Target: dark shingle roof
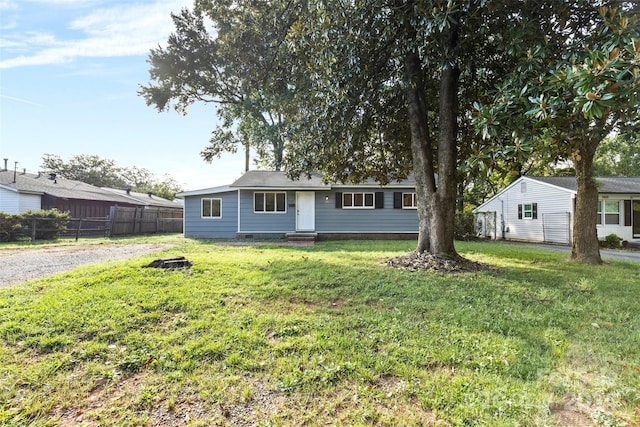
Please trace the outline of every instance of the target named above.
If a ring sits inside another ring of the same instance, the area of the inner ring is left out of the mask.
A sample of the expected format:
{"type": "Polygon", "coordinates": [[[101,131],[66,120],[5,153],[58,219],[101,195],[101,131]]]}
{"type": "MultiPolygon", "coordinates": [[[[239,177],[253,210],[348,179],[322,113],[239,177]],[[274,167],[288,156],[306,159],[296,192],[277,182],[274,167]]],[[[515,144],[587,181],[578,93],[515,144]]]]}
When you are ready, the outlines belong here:
{"type": "Polygon", "coordinates": [[[296,181],[289,179],[283,171],[246,171],[242,176],[232,183],[229,187],[254,188],[268,188],[291,189],[330,189],[330,186],[322,182],[321,177],[314,175],[309,179],[302,177],[296,181]]]}
{"type": "Polygon", "coordinates": [[[104,201],[125,204],[139,204],[132,200],[109,191],[81,182],[62,178],[50,179],[48,175],[44,174],[40,174],[36,175],[32,174],[19,173],[15,174],[15,181],[13,183],[14,171],[0,171],[0,185],[6,187],[14,189],[21,193],[40,194],[42,195],[47,194],[59,198],[85,200],[104,201]]]}
{"type": "Polygon", "coordinates": [[[125,197],[131,200],[131,203],[154,207],[181,209],[184,207],[179,203],[162,198],[153,194],[130,191],[128,194],[126,190],[107,188],[102,189],[125,197]]]}
{"type": "MultiPolygon", "coordinates": [[[[370,179],[360,184],[333,184],[323,183],[322,178],[317,175],[312,175],[310,179],[303,177],[295,181],[288,178],[285,172],[279,171],[248,171],[229,186],[235,188],[250,188],[254,189],[263,188],[294,189],[318,189],[329,190],[333,187],[357,187],[361,186],[370,187],[381,187],[378,183],[370,179]]],[[[415,181],[412,174],[409,178],[400,182],[391,182],[387,186],[415,186],[415,181]]]]}
{"type": "MultiPolygon", "coordinates": [[[[596,180],[598,187],[599,193],[640,193],[640,177],[597,177],[596,180]]],[[[577,191],[576,177],[529,177],[529,178],[573,191],[577,191]]]]}

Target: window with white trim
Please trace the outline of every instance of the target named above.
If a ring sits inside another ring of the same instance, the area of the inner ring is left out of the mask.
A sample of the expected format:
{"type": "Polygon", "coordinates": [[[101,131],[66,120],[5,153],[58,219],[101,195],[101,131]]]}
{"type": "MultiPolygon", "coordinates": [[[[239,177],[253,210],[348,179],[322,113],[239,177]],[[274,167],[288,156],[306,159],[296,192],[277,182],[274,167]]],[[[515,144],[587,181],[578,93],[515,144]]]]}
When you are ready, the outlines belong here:
{"type": "Polygon", "coordinates": [[[357,193],[342,193],[342,207],[346,209],[350,209],[355,208],[355,209],[374,208],[374,192],[359,192],[357,193]]]}
{"type": "Polygon", "coordinates": [[[525,204],[518,204],[517,209],[518,207],[518,219],[526,219],[533,220],[537,219],[538,215],[538,203],[527,203],[525,204]]]}
{"type": "Polygon", "coordinates": [[[221,208],[222,200],[219,198],[202,198],[201,201],[201,218],[221,218],[221,208]]]}
{"type": "Polygon", "coordinates": [[[405,209],[409,209],[416,208],[417,206],[417,202],[416,193],[403,193],[402,196],[402,208],[405,209]]]}
{"type": "Polygon", "coordinates": [[[286,192],[254,192],[254,213],[286,213],[286,192]]]}
{"type": "Polygon", "coordinates": [[[620,200],[600,200],[598,204],[597,224],[614,225],[620,224],[620,200]]]}

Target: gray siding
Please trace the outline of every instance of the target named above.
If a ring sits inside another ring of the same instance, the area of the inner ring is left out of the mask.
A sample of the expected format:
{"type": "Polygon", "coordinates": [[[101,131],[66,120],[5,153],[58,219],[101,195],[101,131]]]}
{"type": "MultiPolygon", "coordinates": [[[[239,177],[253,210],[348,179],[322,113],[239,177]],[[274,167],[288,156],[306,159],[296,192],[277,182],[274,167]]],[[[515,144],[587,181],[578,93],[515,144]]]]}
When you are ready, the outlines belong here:
{"type": "Polygon", "coordinates": [[[226,192],[185,197],[184,222],[184,236],[188,238],[235,238],[237,229],[238,198],[236,190],[226,192]],[[201,218],[201,200],[204,198],[221,198],[222,218],[201,218]]]}
{"type": "MultiPolygon", "coordinates": [[[[417,213],[416,209],[393,209],[393,189],[378,189],[344,188],[339,190],[315,191],[315,231],[319,233],[416,233],[418,229],[417,213]],[[336,192],[384,192],[384,209],[344,209],[335,207],[336,192]]],[[[255,213],[253,207],[253,190],[240,190],[240,199],[241,222],[240,229],[240,234],[271,233],[275,235],[296,232],[296,191],[287,191],[287,211],[283,213],[255,213]]],[[[405,188],[404,192],[414,192],[405,188]]]]}
{"type": "Polygon", "coordinates": [[[284,191],[286,194],[286,212],[267,212],[255,213],[253,198],[255,192],[283,192],[276,190],[240,190],[240,209],[241,215],[240,228],[239,232],[244,234],[261,233],[269,233],[282,234],[290,232],[295,232],[296,226],[295,191],[284,191]]]}
{"type": "Polygon", "coordinates": [[[373,188],[369,189],[355,188],[342,188],[328,192],[316,192],[316,231],[320,233],[338,233],[342,232],[349,233],[416,233],[418,230],[417,209],[394,209],[394,191],[401,192],[415,192],[411,189],[383,189],[373,188]],[[352,209],[336,208],[336,193],[344,193],[348,192],[382,192],[384,196],[384,209],[352,209]]]}

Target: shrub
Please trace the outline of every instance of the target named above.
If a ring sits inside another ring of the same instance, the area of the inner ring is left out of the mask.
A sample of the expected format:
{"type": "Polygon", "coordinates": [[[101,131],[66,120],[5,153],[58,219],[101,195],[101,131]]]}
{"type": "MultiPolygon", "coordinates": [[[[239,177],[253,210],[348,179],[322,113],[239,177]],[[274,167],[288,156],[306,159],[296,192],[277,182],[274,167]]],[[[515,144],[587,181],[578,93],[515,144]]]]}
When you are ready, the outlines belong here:
{"type": "Polygon", "coordinates": [[[21,221],[24,227],[29,230],[27,235],[32,235],[33,231],[33,227],[35,227],[35,240],[53,240],[59,237],[62,232],[66,230],[70,217],[69,213],[62,213],[55,209],[51,210],[32,210],[25,212],[21,216],[22,220],[21,221]]]}
{"type": "Polygon", "coordinates": [[[606,236],[605,239],[600,241],[600,245],[601,247],[610,248],[620,248],[622,244],[623,239],[618,236],[614,233],[613,233],[606,236]]]}
{"type": "Polygon", "coordinates": [[[474,224],[474,216],[472,212],[459,212],[455,214],[454,231],[454,235],[455,239],[460,240],[471,240],[475,239],[474,224]]]}
{"type": "Polygon", "coordinates": [[[22,236],[22,228],[20,215],[16,215],[8,214],[0,212],[0,242],[6,242],[15,241],[22,236]]]}

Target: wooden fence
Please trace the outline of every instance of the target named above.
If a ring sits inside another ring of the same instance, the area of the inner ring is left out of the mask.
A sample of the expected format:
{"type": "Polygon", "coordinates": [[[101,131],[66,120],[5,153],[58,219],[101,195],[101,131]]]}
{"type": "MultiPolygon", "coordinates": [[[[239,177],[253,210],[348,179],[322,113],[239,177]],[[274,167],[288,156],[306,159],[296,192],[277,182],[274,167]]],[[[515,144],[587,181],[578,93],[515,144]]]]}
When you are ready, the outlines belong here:
{"type": "Polygon", "coordinates": [[[174,209],[160,208],[126,207],[113,206],[110,211],[109,218],[111,222],[110,227],[110,236],[159,233],[182,233],[183,229],[183,211],[174,209]]]}
{"type": "Polygon", "coordinates": [[[21,230],[24,236],[36,240],[41,233],[54,232],[60,235],[74,238],[93,236],[102,236],[106,237],[141,234],[168,233],[183,233],[183,211],[174,209],[152,208],[141,208],[119,207],[115,206],[111,208],[109,217],[89,218],[71,218],[66,221],[66,229],[61,230],[52,222],[59,222],[59,219],[43,218],[34,218],[21,230]]]}

